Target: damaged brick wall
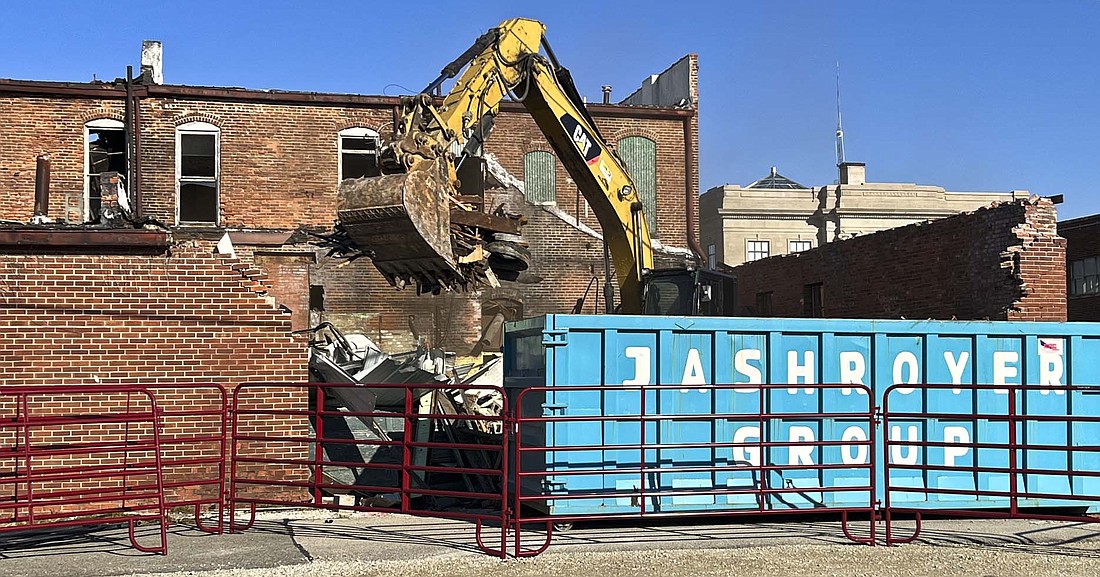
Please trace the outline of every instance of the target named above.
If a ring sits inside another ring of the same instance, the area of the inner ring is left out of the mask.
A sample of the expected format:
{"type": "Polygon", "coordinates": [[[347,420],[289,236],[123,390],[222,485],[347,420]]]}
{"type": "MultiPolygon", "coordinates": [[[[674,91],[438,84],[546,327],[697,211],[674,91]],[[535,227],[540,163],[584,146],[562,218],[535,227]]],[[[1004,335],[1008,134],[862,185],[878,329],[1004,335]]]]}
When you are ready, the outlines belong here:
{"type": "MultiPolygon", "coordinates": [[[[211,123],[220,129],[219,226],[176,227],[176,236],[216,241],[225,230],[289,231],[304,226],[327,230],[335,219],[338,165],[338,131],[352,127],[368,128],[384,134],[392,127],[395,100],[339,94],[320,103],[313,95],[274,99],[259,91],[224,91],[231,96],[185,94],[189,87],[164,86],[140,97],[142,198],[145,214],[173,226],[177,223],[176,127],[194,121],[211,123]]],[[[480,295],[428,297],[393,290],[366,259],[343,268],[323,259],[310,266],[307,276],[291,257],[261,257],[253,262],[266,273],[272,290],[292,312],[295,329],[309,323],[309,284],[324,286],[326,301],[322,317],[345,330],[364,332],[389,351],[411,348],[410,315],[421,337],[460,352],[474,346],[482,329],[482,303],[510,297],[480,295]]],[[[0,84],[0,116],[6,138],[0,142],[0,218],[26,222],[33,213],[35,155],[49,152],[53,158],[50,216],[70,222],[84,221],[85,123],[101,119],[123,120],[121,92],[108,85],[87,84],[52,93],[47,85],[38,92],[7,92],[0,84]]],[[[697,118],[689,102],[686,109],[592,105],[589,109],[611,146],[630,136],[646,137],[656,144],[657,237],[667,246],[686,247],[685,184],[698,191],[697,162],[690,174],[684,174],[688,147],[697,150],[697,118]],[[690,135],[685,142],[685,121],[690,135]]],[[[508,284],[502,294],[535,295],[530,312],[567,312],[593,275],[602,277],[602,247],[581,233],[577,243],[559,247],[558,237],[573,238],[577,230],[553,218],[544,231],[528,226],[533,242],[547,242],[547,253],[561,253],[536,289],[508,284]]],[[[528,114],[513,103],[504,106],[486,146],[516,178],[523,178],[523,154],[532,150],[551,150],[528,114]]],[[[557,206],[598,231],[599,225],[558,161],[557,206]]],[[[292,251],[310,251],[305,244],[287,247],[292,251]]],[[[690,212],[698,212],[692,193],[690,212]]]]}
{"type": "MultiPolygon", "coordinates": [[[[198,250],[177,246],[170,255],[80,254],[0,254],[0,336],[6,344],[0,350],[0,385],[219,383],[229,387],[245,381],[298,382],[307,380],[307,346],[290,335],[290,317],[278,310],[257,279],[251,278],[241,263],[198,250]]],[[[194,406],[199,399],[186,389],[177,393],[167,391],[158,395],[165,405],[194,406]]],[[[306,397],[289,393],[270,400],[275,406],[304,409],[306,397]]],[[[308,425],[302,417],[292,417],[276,425],[280,433],[303,432],[308,425]]],[[[169,471],[167,481],[214,474],[209,471],[169,471]]],[[[267,447],[266,452],[280,452],[289,458],[303,458],[300,449],[267,447]]],[[[166,450],[169,457],[191,455],[195,447],[180,446],[166,450]]],[[[295,478],[304,472],[288,468],[282,473],[295,478]]],[[[165,434],[190,433],[167,428],[165,434]]],[[[188,496],[187,490],[180,490],[176,498],[188,496]]],[[[205,431],[212,425],[191,425],[205,431]]],[[[197,490],[207,493],[214,488],[207,486],[197,490]]],[[[89,410],[109,408],[96,405],[89,410]]]]}
{"type": "Polygon", "coordinates": [[[746,314],[765,314],[757,308],[758,296],[770,293],[771,316],[804,317],[806,286],[821,283],[822,316],[839,318],[981,319],[1066,321],[1065,269],[1065,240],[1057,236],[1055,207],[1046,199],[1033,199],[1001,204],[940,220],[901,227],[830,244],[805,252],[768,258],[736,267],[739,298],[746,314]]]}

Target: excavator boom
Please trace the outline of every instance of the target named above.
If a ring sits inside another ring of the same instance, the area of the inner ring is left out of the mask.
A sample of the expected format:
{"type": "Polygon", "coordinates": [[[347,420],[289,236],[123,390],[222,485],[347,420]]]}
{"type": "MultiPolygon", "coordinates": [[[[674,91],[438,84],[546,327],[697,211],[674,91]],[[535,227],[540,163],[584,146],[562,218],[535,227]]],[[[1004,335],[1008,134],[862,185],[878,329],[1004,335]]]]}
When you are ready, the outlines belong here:
{"type": "Polygon", "coordinates": [[[476,157],[502,101],[509,94],[524,105],[561,160],[600,223],[615,266],[623,312],[640,312],[642,305],[642,273],[653,267],[653,250],[637,190],[622,163],[601,136],[565,69],[558,64],[545,40],[544,24],[530,19],[510,19],[480,37],[466,53],[443,69],[441,74],[422,94],[405,100],[403,118],[379,153],[384,175],[342,182],[338,213],[341,228],[358,250],[370,257],[392,285],[416,284],[419,291],[465,288],[511,279],[526,266],[522,244],[509,234],[518,228],[506,215],[469,215],[479,209],[458,178],[458,167],[476,157]],[[466,67],[441,103],[429,94],[443,82],[466,67]],[[547,55],[540,54],[540,46],[547,48],[547,55]]]}

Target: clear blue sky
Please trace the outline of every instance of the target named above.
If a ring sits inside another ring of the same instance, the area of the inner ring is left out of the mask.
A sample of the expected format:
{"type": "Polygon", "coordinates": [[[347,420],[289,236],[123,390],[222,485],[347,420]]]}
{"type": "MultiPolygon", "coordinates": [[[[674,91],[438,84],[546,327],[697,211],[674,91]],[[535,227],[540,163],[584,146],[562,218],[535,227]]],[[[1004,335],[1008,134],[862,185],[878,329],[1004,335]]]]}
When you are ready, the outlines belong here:
{"type": "Polygon", "coordinates": [[[431,2],[335,1],[57,2],[43,0],[10,6],[0,24],[0,77],[43,80],[83,81],[124,76],[126,64],[138,65],[141,39],[163,40],[167,83],[393,95],[422,87],[485,30],[508,16],[541,18],[560,60],[572,69],[582,94],[598,101],[602,84],[614,85],[616,98],[626,97],[647,75],[659,72],[688,52],[699,53],[701,62],[701,187],[752,182],[776,164],[782,174],[808,185],[834,181],[835,64],[841,62],[847,160],[867,162],[870,180],[935,184],[957,191],[1027,189],[1042,195],[1065,194],[1062,219],[1100,212],[1100,85],[1100,2],[1089,0],[866,2],[815,0],[800,2],[759,1],[507,2],[431,2]]]}

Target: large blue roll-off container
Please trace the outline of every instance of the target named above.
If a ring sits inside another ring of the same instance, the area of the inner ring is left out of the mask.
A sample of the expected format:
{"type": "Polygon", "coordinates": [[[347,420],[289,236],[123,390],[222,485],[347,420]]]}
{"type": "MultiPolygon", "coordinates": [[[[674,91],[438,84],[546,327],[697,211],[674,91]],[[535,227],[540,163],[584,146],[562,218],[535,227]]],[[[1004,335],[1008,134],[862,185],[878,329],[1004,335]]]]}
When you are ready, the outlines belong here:
{"type": "MultiPolygon", "coordinates": [[[[682,448],[687,444],[730,443],[758,438],[760,431],[752,426],[761,401],[756,384],[791,384],[766,392],[766,410],[776,413],[845,413],[883,407],[885,389],[897,384],[888,401],[890,411],[938,413],[938,418],[890,419],[889,429],[857,419],[785,419],[771,422],[765,434],[772,439],[874,436],[879,465],[891,460],[890,485],[914,488],[891,493],[893,503],[915,508],[1000,508],[1007,500],[977,493],[1008,489],[1010,474],[977,470],[1008,466],[1008,450],[971,443],[1004,443],[1010,433],[1005,419],[950,416],[1005,411],[1010,393],[1021,414],[1055,416],[1100,415],[1100,391],[1058,388],[1063,386],[1100,384],[1100,324],[1015,322],[663,317],[600,315],[549,315],[508,324],[505,336],[505,386],[513,404],[524,388],[551,387],[515,410],[522,415],[605,415],[609,419],[521,426],[523,445],[548,448],[528,456],[541,462],[521,465],[559,472],[597,469],[639,460],[638,451],[604,450],[605,446],[644,442],[654,446],[644,460],[665,465],[732,464],[722,471],[668,472],[647,477],[651,489],[746,487],[763,482],[749,467],[738,471],[736,464],[761,458],[745,448],[682,448]],[[744,413],[746,418],[656,420],[643,424],[613,416],[639,414],[639,396],[623,394],[623,388],[638,385],[679,385],[677,389],[646,392],[646,415],[744,413]],[[885,455],[882,441],[886,435],[895,441],[938,440],[939,446],[894,446],[885,455]],[[824,390],[797,386],[808,383],[866,385],[873,399],[853,387],[824,390]],[[1025,390],[975,389],[966,385],[1023,385],[1025,390]],[[553,451],[553,446],[585,446],[587,450],[553,451]],[[920,387],[929,384],[960,385],[942,389],[920,387]],[[568,390],[596,384],[601,390],[568,390]],[[954,489],[948,494],[920,489],[954,489]],[[716,390],[711,385],[744,385],[716,390]],[[681,447],[662,451],[662,443],[681,447]]],[[[1053,419],[1017,422],[1016,441],[1046,448],[1019,450],[1016,465],[1048,472],[1018,475],[1019,486],[1049,496],[1022,504],[1037,507],[1092,506],[1074,495],[1100,495],[1100,477],[1080,473],[1100,471],[1100,423],[1053,419]]],[[[555,495],[544,507],[552,515],[627,514],[639,510],[631,498],[569,499],[568,494],[637,488],[637,476],[563,474],[525,482],[523,493],[555,495]]],[[[769,472],[771,485],[805,489],[767,504],[769,508],[845,507],[870,498],[864,493],[814,493],[814,488],[868,485],[871,469],[793,470],[769,472]]],[[[751,495],[679,495],[657,502],[661,511],[704,511],[758,507],[751,495]]],[[[813,447],[796,458],[789,446],[763,451],[766,462],[798,463],[800,459],[837,459],[837,447],[813,447]]],[[[884,498],[883,467],[875,466],[880,501],[884,498]]],[[[850,459],[869,458],[852,449],[850,459]]]]}

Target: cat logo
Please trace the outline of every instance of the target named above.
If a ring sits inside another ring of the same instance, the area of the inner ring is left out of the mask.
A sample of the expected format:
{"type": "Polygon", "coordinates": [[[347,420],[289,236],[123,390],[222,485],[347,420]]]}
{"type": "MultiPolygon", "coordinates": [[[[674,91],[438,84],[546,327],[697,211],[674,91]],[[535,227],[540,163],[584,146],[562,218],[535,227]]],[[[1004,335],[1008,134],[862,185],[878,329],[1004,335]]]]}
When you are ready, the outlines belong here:
{"type": "Polygon", "coordinates": [[[559,119],[574,145],[585,161],[591,167],[596,167],[599,171],[600,181],[605,189],[609,189],[612,178],[611,171],[604,161],[602,153],[602,148],[595,137],[575,118],[568,114],[563,114],[559,119]]]}

